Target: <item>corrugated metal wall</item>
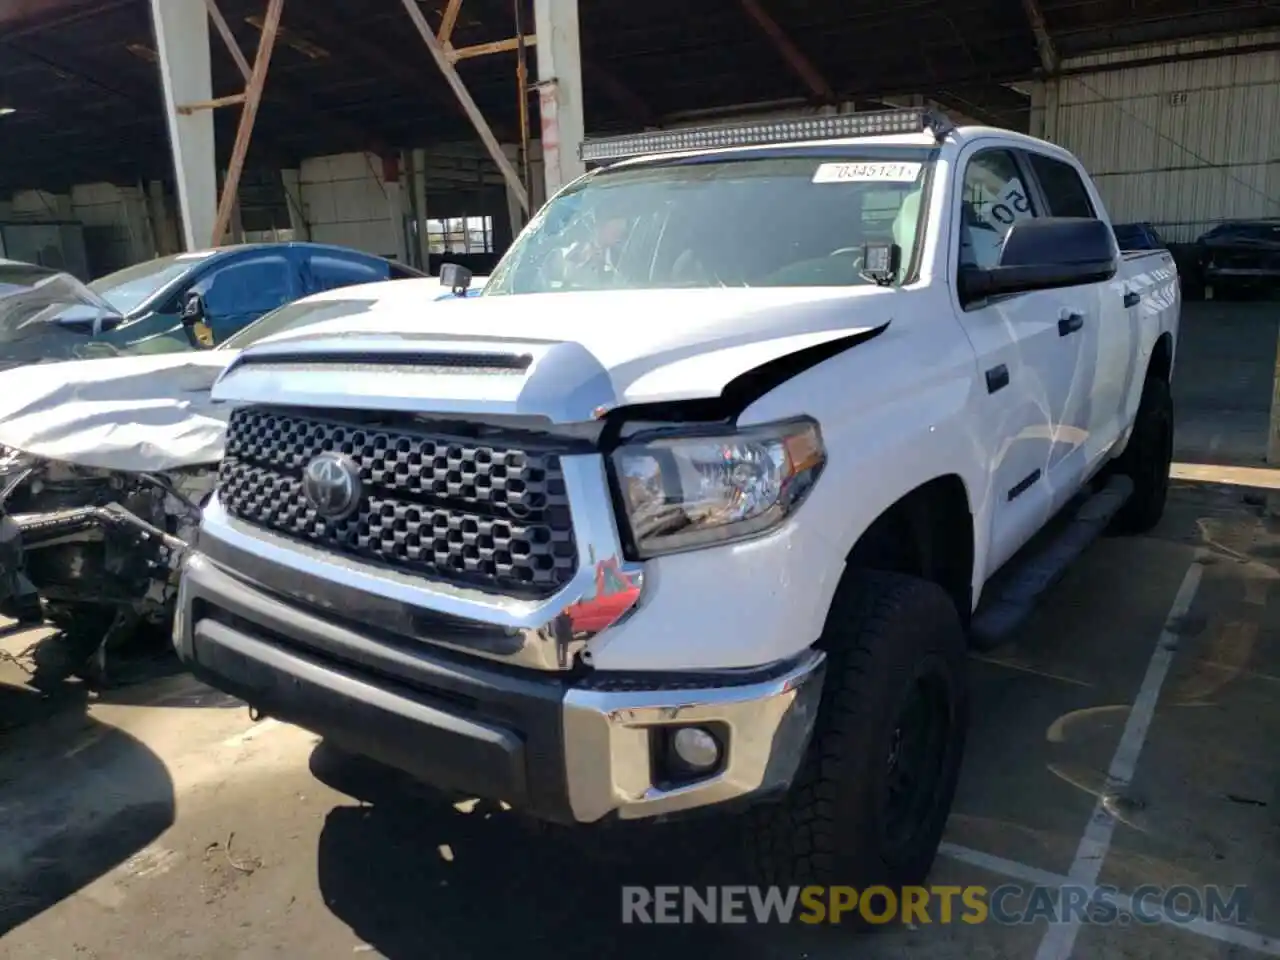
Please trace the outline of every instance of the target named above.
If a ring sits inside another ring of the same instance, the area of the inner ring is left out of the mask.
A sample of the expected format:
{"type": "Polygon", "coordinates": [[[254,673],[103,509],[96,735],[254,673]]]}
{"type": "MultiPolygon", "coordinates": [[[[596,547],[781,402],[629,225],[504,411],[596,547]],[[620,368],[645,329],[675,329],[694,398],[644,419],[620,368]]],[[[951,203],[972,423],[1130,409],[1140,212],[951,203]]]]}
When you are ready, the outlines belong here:
{"type": "Polygon", "coordinates": [[[1031,131],[1071,149],[1091,171],[1115,222],[1149,220],[1171,240],[1189,240],[1222,219],[1280,217],[1280,54],[1274,51],[1232,55],[1232,48],[1280,41],[1280,33],[1156,45],[1064,62],[1064,70],[1101,69],[1095,73],[1079,73],[1035,85],[1031,131]],[[1203,54],[1221,49],[1223,56],[1117,69],[1127,61],[1203,54]]]}

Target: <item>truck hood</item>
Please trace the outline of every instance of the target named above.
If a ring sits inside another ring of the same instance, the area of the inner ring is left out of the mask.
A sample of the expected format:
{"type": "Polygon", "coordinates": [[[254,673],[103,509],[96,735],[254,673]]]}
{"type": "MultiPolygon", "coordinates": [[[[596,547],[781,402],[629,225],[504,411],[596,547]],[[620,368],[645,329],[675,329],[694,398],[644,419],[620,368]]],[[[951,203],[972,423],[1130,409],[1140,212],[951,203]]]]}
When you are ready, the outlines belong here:
{"type": "Polygon", "coordinates": [[[222,455],[228,409],[211,401],[210,389],[222,370],[238,355],[233,351],[188,352],[31,365],[0,373],[0,444],[43,458],[110,470],[159,472],[187,466],[216,463],[222,455]]]}
{"type": "Polygon", "coordinates": [[[260,344],[246,350],[214,386],[213,398],[247,402],[540,418],[558,423],[587,421],[603,408],[654,402],[717,397],[732,380],[771,360],[834,341],[865,339],[887,327],[895,291],[869,286],[850,288],[751,288],[680,290],[600,291],[477,297],[463,310],[434,310],[428,321],[411,310],[377,307],[356,317],[318,323],[286,342],[260,344]]]}

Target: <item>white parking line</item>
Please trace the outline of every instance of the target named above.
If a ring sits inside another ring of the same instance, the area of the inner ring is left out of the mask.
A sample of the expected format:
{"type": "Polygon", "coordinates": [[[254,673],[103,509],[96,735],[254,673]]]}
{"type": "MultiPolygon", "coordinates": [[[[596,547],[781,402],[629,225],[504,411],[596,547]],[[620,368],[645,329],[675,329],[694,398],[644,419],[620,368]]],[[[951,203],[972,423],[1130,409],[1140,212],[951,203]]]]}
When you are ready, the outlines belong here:
{"type": "MultiPolygon", "coordinates": [[[[1280,940],[1246,929],[1197,917],[1189,918],[1173,918],[1161,905],[1145,902],[1142,906],[1144,916],[1157,918],[1158,922],[1216,941],[1236,945],[1266,956],[1280,957],[1280,940]]],[[[1036,886],[1058,888],[1075,882],[1070,877],[948,842],[940,845],[939,853],[949,858],[1003,876],[1036,886]]],[[[1098,890],[1095,885],[1088,885],[1086,889],[1090,897],[1109,902],[1122,912],[1133,916],[1135,908],[1133,897],[1098,890]]]]}
{"type": "MultiPolygon", "coordinates": [[[[1117,821],[1106,805],[1107,800],[1130,785],[1159,699],[1160,692],[1178,645],[1178,621],[1187,615],[1200,584],[1204,570],[1198,551],[1176,594],[1110,766],[1106,785],[1100,794],[1068,874],[1070,882],[1088,887],[1096,885],[1110,846],[1117,821]]],[[[1036,952],[1036,960],[1066,960],[1070,957],[1081,925],[1078,917],[1068,921],[1050,925],[1036,952]]]]}

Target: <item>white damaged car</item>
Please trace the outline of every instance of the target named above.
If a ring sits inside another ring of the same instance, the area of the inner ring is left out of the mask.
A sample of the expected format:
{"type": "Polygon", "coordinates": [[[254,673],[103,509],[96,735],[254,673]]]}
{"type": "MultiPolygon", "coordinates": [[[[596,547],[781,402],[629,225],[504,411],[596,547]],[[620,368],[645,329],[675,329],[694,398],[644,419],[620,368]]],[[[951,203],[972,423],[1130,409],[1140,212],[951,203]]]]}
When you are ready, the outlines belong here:
{"type": "Polygon", "coordinates": [[[61,629],[62,640],[36,669],[103,680],[107,649],[136,634],[141,625],[167,623],[176,589],[178,565],[200,520],[201,507],[214,487],[230,408],[209,398],[215,379],[250,344],[302,337],[313,324],[356,317],[385,306],[409,316],[416,310],[448,309],[482,289],[484,279],[451,273],[440,279],[388,281],[327,291],[278,308],[214,348],[200,350],[195,336],[190,351],[29,365],[0,373],[0,612],[27,623],[47,621],[61,629]]]}

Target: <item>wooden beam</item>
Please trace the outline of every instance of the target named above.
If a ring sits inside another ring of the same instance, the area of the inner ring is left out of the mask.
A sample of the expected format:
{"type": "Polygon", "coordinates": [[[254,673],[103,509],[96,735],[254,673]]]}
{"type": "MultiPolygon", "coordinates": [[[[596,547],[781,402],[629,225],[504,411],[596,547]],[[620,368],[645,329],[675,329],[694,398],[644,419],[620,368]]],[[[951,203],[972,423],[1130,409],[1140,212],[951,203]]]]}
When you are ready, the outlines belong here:
{"type": "Polygon", "coordinates": [[[268,7],[260,41],[245,96],[245,100],[221,196],[211,244],[215,246],[221,243],[229,227],[240,179],[251,138],[276,39],[283,8],[284,0],[269,0],[268,7]]]}
{"type": "Polygon", "coordinates": [[[443,74],[494,162],[502,173],[509,187],[527,216],[530,212],[528,193],[518,173],[496,139],[488,123],[458,74],[443,45],[431,29],[416,0],[402,0],[402,4],[420,35],[430,54],[443,74]]]}
{"type": "Polygon", "coordinates": [[[358,22],[348,22],[312,6],[307,12],[311,26],[335,41],[341,40],[342,49],[355,54],[365,61],[368,69],[389,73],[420,92],[426,98],[448,109],[461,111],[456,99],[438,87],[432,75],[418,66],[411,66],[390,55],[383,46],[360,35],[358,22]]]}
{"type": "Polygon", "coordinates": [[[194,102],[177,106],[176,111],[181,114],[190,115],[199,110],[208,109],[213,109],[225,106],[246,103],[246,93],[239,93],[203,101],[194,102]]]}
{"type": "MultiPolygon", "coordinates": [[[[516,51],[520,44],[520,40],[518,37],[484,43],[458,48],[446,47],[447,54],[451,62],[499,53],[516,51]]],[[[525,35],[524,40],[525,46],[532,46],[536,44],[536,35],[525,35]]]]}
{"type": "Polygon", "coordinates": [[[740,0],[744,10],[766,36],[770,39],[790,68],[809,88],[814,95],[825,102],[831,103],[837,99],[833,89],[814,65],[800,50],[777,22],[764,8],[760,0],[740,0]]]}
{"type": "Polygon", "coordinates": [[[1055,45],[1048,31],[1045,19],[1038,0],[1022,0],[1023,7],[1035,39],[1041,66],[1046,74],[1053,74],[1058,70],[1059,60],[1055,45]]]}
{"type": "Polygon", "coordinates": [[[438,41],[443,45],[448,46],[461,8],[462,0],[448,0],[437,36],[438,41]]]}
{"type": "MultiPolygon", "coordinates": [[[[278,79],[273,85],[272,98],[295,111],[313,115],[317,123],[345,133],[353,139],[360,141],[379,156],[392,156],[399,152],[378,136],[357,125],[329,114],[323,114],[310,104],[288,90],[278,79]]],[[[204,0],[210,17],[236,65],[248,84],[253,70],[215,0],[204,0]]]]}
{"type": "Polygon", "coordinates": [[[222,14],[215,0],[204,0],[208,14],[239,70],[247,83],[251,76],[252,70],[225,18],[222,14]]]}

